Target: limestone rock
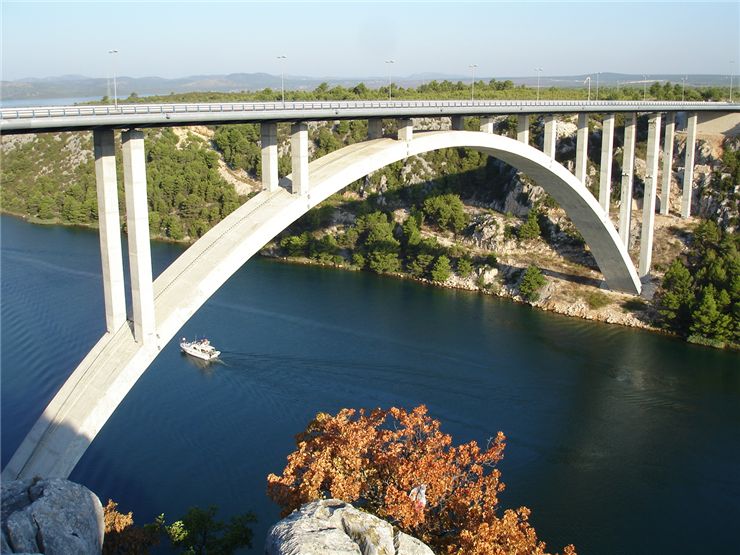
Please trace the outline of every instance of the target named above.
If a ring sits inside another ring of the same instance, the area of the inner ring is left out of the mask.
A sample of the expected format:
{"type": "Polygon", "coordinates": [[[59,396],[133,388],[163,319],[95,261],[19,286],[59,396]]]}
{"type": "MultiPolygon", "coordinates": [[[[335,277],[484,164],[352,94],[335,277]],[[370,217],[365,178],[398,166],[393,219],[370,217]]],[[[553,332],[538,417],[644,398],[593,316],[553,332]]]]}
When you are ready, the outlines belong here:
{"type": "Polygon", "coordinates": [[[2,536],[0,547],[2,553],[39,553],[64,555],[72,553],[82,555],[101,553],[104,529],[103,510],[100,501],[95,494],[83,486],[63,479],[44,479],[40,480],[16,480],[2,484],[2,536]]]}
{"type": "Polygon", "coordinates": [[[431,549],[420,541],[394,529],[390,524],[374,516],[356,509],[351,505],[337,499],[331,499],[312,502],[305,505],[275,525],[269,530],[265,546],[265,555],[309,555],[330,553],[334,555],[433,555],[431,549]]]}

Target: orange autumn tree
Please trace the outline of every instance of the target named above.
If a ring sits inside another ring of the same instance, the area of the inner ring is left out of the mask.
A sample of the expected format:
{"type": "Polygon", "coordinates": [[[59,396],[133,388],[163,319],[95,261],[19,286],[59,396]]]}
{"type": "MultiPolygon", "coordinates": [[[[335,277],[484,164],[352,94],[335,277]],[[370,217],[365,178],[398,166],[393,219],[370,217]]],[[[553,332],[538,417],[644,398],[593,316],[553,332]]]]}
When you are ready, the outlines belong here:
{"type": "MultiPolygon", "coordinates": [[[[505,437],[500,431],[482,450],[475,441],[452,447],[451,436],[440,431],[440,422],[428,416],[426,407],[422,405],[409,412],[395,407],[385,410],[377,409],[367,413],[363,410],[343,409],[336,416],[320,413],[296,439],[298,449],[288,456],[288,463],[281,476],[270,474],[268,478],[268,496],[281,506],[285,515],[308,502],[324,498],[337,498],[353,504],[392,523],[403,531],[422,540],[440,554],[461,555],[545,554],[546,545],[537,539],[535,530],[528,522],[530,511],[525,507],[498,512],[499,495],[505,487],[496,465],[503,457],[505,437]]],[[[567,546],[563,553],[575,555],[574,546],[567,546]]]]}

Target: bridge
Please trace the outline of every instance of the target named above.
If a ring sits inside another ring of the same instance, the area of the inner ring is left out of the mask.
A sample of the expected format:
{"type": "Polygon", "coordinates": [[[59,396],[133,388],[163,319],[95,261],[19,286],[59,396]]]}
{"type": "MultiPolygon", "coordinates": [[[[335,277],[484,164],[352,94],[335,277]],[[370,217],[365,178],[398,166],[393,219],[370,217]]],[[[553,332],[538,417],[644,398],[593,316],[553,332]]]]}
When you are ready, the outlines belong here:
{"type": "Polygon", "coordinates": [[[676,112],[687,112],[687,142],[681,213],[689,216],[698,112],[739,114],[740,105],[722,103],[554,102],[501,102],[391,101],[387,102],[353,102],[151,105],[1,109],[0,133],[49,132],[63,130],[93,130],[106,327],[107,331],[55,395],[1,474],[3,479],[68,476],[90,443],[131,388],[161,350],[209,297],[259,249],[311,208],[358,179],[395,161],[441,148],[466,147],[482,151],[517,168],[540,184],[564,209],[589,246],[609,287],[637,294],[641,287],[640,277],[649,276],[658,182],[661,118],[666,116],[661,211],[667,214],[676,112]],[[261,126],[263,190],[199,239],[153,282],[150,255],[143,128],[166,126],[258,122],[261,126]],[[309,163],[307,121],[368,118],[368,140],[342,148],[309,163]],[[647,173],[645,183],[639,268],[635,268],[627,252],[630,224],[637,113],[648,113],[647,173]],[[122,144],[132,300],[130,318],[126,309],[116,177],[114,131],[123,128],[122,144]],[[610,220],[609,207],[615,113],[625,112],[625,137],[619,229],[610,220]],[[599,198],[595,198],[584,185],[589,113],[604,113],[599,198]],[[557,114],[578,114],[575,176],[555,160],[557,114]],[[277,122],[290,121],[292,173],[280,182],[278,178],[277,122]],[[414,132],[412,117],[452,117],[451,131],[414,132]],[[518,115],[517,140],[493,134],[495,114],[518,115]],[[529,115],[544,113],[544,144],[542,152],[529,144],[529,115]],[[398,132],[394,138],[383,137],[383,118],[397,119],[398,132]],[[481,116],[480,131],[464,131],[465,116],[481,116]]]}

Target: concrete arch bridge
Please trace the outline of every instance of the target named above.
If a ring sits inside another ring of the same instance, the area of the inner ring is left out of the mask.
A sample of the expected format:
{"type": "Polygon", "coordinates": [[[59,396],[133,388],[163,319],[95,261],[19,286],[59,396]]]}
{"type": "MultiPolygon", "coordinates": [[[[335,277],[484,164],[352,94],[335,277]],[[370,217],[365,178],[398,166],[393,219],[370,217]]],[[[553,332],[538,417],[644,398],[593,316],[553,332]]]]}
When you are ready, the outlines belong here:
{"type": "MultiPolygon", "coordinates": [[[[453,116],[453,131],[414,133],[411,119],[398,119],[398,138],[381,138],[382,119],[370,119],[368,141],[351,145],[308,163],[308,126],[303,122],[293,123],[291,140],[292,174],[280,185],[277,174],[277,125],[274,120],[261,123],[264,190],[233,212],[196,242],[153,282],[150,257],[143,131],[133,129],[122,133],[122,142],[132,297],[131,318],[127,317],[123,274],[113,132],[113,127],[93,127],[107,332],[78,366],[42,414],[3,471],[3,479],[68,476],[106,421],[165,345],[218,288],[267,242],[321,201],[369,173],[410,156],[443,148],[467,147],[489,154],[524,172],[544,188],[563,207],[591,249],[609,287],[637,294],[640,290],[640,280],[621,238],[603,207],[584,186],[577,166],[582,163],[585,172],[585,144],[581,133],[588,125],[579,125],[579,153],[575,176],[554,160],[555,132],[553,116],[545,120],[545,153],[527,144],[528,116],[520,116],[519,141],[493,134],[492,118],[482,119],[481,131],[463,131],[462,116],[453,116]]],[[[649,163],[657,164],[659,117],[650,120],[648,152],[649,163]]],[[[651,177],[652,191],[654,207],[656,173],[651,177]]]]}

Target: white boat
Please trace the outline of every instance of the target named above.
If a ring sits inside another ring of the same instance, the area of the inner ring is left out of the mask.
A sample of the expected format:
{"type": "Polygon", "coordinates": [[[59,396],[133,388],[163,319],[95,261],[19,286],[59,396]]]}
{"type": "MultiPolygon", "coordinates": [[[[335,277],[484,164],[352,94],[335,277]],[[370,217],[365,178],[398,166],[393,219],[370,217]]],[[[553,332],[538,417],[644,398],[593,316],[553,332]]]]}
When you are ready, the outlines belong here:
{"type": "Polygon", "coordinates": [[[181,339],[180,346],[183,352],[197,358],[208,361],[215,359],[220,355],[220,351],[216,350],[210,343],[208,339],[204,339],[191,341],[187,341],[185,337],[181,339]]]}

